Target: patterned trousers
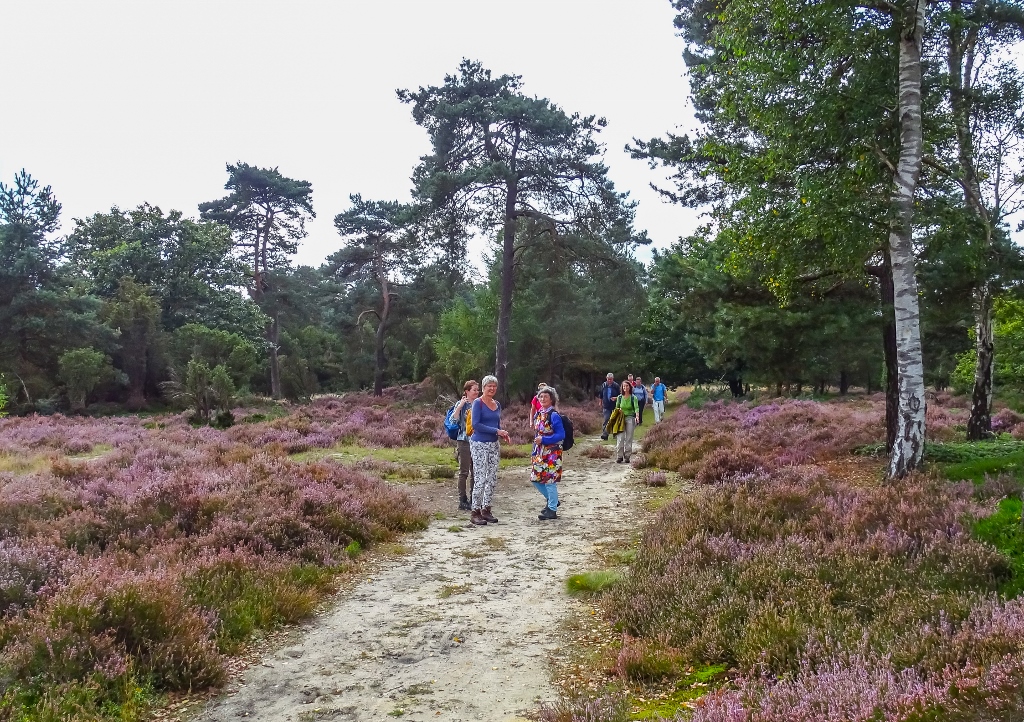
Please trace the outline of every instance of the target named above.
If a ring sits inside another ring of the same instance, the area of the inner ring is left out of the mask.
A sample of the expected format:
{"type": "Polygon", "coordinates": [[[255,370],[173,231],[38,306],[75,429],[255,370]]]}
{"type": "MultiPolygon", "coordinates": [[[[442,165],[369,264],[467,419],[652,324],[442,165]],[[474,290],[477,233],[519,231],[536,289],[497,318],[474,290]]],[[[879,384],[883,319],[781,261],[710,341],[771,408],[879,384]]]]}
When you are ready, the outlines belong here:
{"type": "Polygon", "coordinates": [[[490,507],[497,482],[500,457],[500,448],[498,442],[479,442],[470,440],[470,446],[473,462],[473,468],[472,509],[477,511],[490,507]]]}

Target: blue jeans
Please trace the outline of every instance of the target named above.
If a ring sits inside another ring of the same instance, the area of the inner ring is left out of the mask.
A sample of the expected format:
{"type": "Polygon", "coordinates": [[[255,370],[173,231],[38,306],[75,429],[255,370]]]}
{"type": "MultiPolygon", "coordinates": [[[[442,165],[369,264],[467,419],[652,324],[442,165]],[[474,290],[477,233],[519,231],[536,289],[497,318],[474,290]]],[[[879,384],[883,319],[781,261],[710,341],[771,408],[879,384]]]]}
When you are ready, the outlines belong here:
{"type": "Polygon", "coordinates": [[[558,504],[558,494],[557,483],[548,483],[532,482],[534,486],[545,498],[547,502],[547,506],[551,511],[556,511],[558,504]]]}

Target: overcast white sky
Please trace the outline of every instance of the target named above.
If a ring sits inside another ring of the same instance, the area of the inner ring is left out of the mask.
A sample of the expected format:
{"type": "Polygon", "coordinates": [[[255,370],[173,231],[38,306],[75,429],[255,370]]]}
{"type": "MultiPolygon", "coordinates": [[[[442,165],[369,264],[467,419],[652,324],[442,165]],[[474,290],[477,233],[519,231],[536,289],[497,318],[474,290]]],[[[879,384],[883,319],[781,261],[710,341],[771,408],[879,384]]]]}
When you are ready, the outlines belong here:
{"type": "Polygon", "coordinates": [[[439,84],[463,57],[478,59],[495,72],[522,74],[527,93],[549,98],[569,111],[606,116],[610,124],[603,134],[613,181],[640,203],[636,222],[662,248],[691,230],[698,222],[694,212],[664,203],[647,185],[659,176],[622,151],[632,137],[650,138],[691,123],[681,39],[675,37],[669,0],[363,0],[228,1],[0,0],[0,42],[6,63],[8,88],[0,118],[0,179],[8,182],[21,167],[52,188],[64,208],[64,231],[72,227],[71,219],[144,202],[197,215],[197,203],[224,195],[225,163],[239,161],[279,168],[285,175],[313,182],[316,218],[296,260],[316,265],[339,246],[332,218],[346,207],[350,192],[378,199],[408,199],[411,169],[428,147],[425,133],[395,96],[395,89],[439,84]]]}

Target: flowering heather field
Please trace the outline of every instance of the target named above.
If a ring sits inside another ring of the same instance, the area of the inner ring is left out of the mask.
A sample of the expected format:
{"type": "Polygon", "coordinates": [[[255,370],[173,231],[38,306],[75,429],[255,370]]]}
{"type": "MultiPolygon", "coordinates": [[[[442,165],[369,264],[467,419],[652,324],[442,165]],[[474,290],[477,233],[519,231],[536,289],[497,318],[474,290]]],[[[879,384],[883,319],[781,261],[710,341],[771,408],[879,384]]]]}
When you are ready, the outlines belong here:
{"type": "Polygon", "coordinates": [[[183,415],[150,418],[74,419],[60,416],[0,419],[0,719],[35,720],[137,719],[157,693],[217,686],[224,678],[225,658],[256,632],[308,616],[361,547],[425,525],[427,516],[404,492],[362,469],[331,463],[297,463],[288,454],[338,443],[377,445],[441,443],[439,411],[396,402],[375,407],[368,398],[326,399],[276,419],[241,424],[226,430],[189,427],[183,415]]]}
{"type": "MultiPolygon", "coordinates": [[[[679,718],[702,722],[866,722],[870,720],[1004,720],[1024,717],[1024,602],[1002,595],[1012,571],[1007,556],[972,536],[973,521],[993,513],[1001,496],[1020,493],[1020,484],[1006,477],[979,484],[949,482],[931,472],[892,485],[882,482],[882,462],[851,456],[854,447],[880,441],[883,428],[881,398],[839,403],[791,401],[760,406],[716,403],[697,411],[682,409],[648,434],[643,443],[650,462],[697,480],[697,486],[665,507],[646,532],[637,558],[623,582],[604,594],[606,610],[625,636],[615,667],[619,676],[639,682],[672,681],[694,666],[735,671],[719,680],[720,689],[679,712],[679,718]]],[[[548,715],[555,720],[628,720],[621,705],[600,701],[548,715]]],[[[933,399],[928,417],[936,438],[953,439],[967,412],[933,399]]],[[[1004,413],[1003,424],[1020,423],[1004,413]]]]}

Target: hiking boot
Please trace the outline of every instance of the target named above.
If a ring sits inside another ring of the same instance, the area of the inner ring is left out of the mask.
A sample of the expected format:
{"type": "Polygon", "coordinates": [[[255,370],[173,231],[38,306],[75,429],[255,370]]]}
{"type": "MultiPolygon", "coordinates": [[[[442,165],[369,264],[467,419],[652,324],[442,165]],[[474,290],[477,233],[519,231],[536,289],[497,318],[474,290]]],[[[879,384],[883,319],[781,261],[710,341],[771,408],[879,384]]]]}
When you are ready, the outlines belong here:
{"type": "Polygon", "coordinates": [[[552,520],[558,518],[556,512],[546,507],[538,516],[539,520],[552,520]]]}
{"type": "Polygon", "coordinates": [[[603,441],[607,441],[609,437],[608,436],[607,434],[603,434],[602,433],[601,438],[603,441]]]}
{"type": "Polygon", "coordinates": [[[619,458],[620,459],[616,459],[616,463],[623,463],[623,459],[619,458]]]}
{"type": "Polygon", "coordinates": [[[470,520],[472,524],[477,525],[486,525],[487,521],[481,514],[480,510],[473,510],[471,514],[470,520]]]}
{"type": "Polygon", "coordinates": [[[481,513],[482,518],[488,523],[496,524],[499,520],[491,514],[491,507],[485,507],[481,513]]]}
{"type": "Polygon", "coordinates": [[[467,497],[463,496],[460,500],[458,508],[460,510],[471,510],[471,505],[467,497]]]}

